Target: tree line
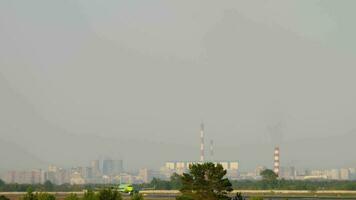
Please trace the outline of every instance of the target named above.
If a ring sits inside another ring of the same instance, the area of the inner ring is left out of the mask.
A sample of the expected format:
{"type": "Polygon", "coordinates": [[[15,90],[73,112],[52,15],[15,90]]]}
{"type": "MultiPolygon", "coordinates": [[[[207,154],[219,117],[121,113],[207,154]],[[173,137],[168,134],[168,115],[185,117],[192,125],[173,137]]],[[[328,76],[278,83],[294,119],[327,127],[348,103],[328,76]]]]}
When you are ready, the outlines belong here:
{"type": "MultiPolygon", "coordinates": [[[[277,175],[270,169],[267,169],[261,172],[262,180],[230,180],[233,189],[240,190],[307,190],[311,191],[320,190],[356,190],[356,181],[349,181],[327,180],[292,180],[278,179],[277,175]]],[[[143,189],[145,188],[163,190],[178,190],[183,186],[179,179],[179,175],[174,174],[169,181],[154,178],[150,183],[146,183],[137,185],[137,187],[143,189]]]]}
{"type": "MultiPolygon", "coordinates": [[[[308,190],[312,191],[317,190],[356,190],[356,181],[343,181],[325,180],[321,181],[303,180],[286,180],[283,179],[270,182],[262,180],[229,180],[232,184],[233,189],[242,190],[268,190],[272,189],[279,190],[308,190]]],[[[12,183],[10,184],[0,183],[0,192],[26,192],[29,187],[31,187],[36,191],[61,192],[73,192],[87,190],[93,190],[97,188],[103,188],[111,186],[109,185],[97,184],[75,185],[65,184],[59,185],[55,185],[49,182],[45,184],[20,184],[12,183]]],[[[142,184],[134,184],[134,187],[140,190],[150,189],[155,190],[179,190],[182,184],[177,179],[165,180],[154,178],[151,182],[142,184]]]]}
{"type": "MultiPolygon", "coordinates": [[[[301,180],[286,180],[282,179],[271,182],[267,182],[262,180],[257,181],[255,180],[231,180],[232,185],[233,189],[242,190],[268,190],[272,189],[279,190],[308,190],[312,191],[319,190],[356,190],[356,181],[341,181],[325,180],[321,181],[301,180]]],[[[26,192],[29,187],[31,187],[36,191],[61,192],[74,192],[86,190],[93,190],[96,188],[100,188],[109,187],[110,185],[97,184],[75,185],[65,184],[59,185],[55,185],[50,183],[44,184],[20,184],[13,183],[7,184],[0,185],[0,192],[26,192]]],[[[150,189],[155,190],[179,190],[181,187],[181,183],[176,180],[163,180],[155,178],[149,183],[139,184],[134,184],[134,187],[140,190],[150,189]]]]}
{"type": "MultiPolygon", "coordinates": [[[[95,192],[91,190],[86,191],[83,195],[84,196],[80,197],[76,194],[72,193],[65,197],[64,200],[123,200],[122,194],[117,191],[118,190],[113,190],[110,188],[104,188],[97,192],[95,192]]],[[[20,198],[22,200],[56,200],[56,196],[53,194],[46,192],[34,192],[31,186],[27,189],[27,193],[20,198]]],[[[144,200],[142,194],[136,193],[129,198],[132,200],[144,200]]],[[[10,200],[10,199],[3,195],[0,195],[0,200],[10,200]]]]}
{"type": "MultiPolygon", "coordinates": [[[[287,180],[281,179],[271,182],[260,180],[231,180],[232,185],[233,189],[240,190],[268,190],[272,189],[279,190],[311,190],[309,191],[318,190],[356,190],[356,181],[347,181],[325,180],[287,180]]],[[[153,179],[150,183],[140,184],[136,186],[143,189],[148,188],[148,189],[167,190],[180,190],[180,184],[175,182],[157,179],[153,179]]]]}

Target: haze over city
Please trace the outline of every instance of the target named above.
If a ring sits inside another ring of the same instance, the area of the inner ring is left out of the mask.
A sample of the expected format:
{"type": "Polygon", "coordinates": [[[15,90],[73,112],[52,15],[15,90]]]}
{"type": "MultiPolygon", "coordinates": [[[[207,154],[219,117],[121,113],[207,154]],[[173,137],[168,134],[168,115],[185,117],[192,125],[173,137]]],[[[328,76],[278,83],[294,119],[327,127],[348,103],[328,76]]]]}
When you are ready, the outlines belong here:
{"type": "Polygon", "coordinates": [[[88,164],[90,160],[109,158],[123,160],[125,170],[132,171],[142,168],[159,168],[168,160],[199,160],[200,124],[205,123],[205,142],[214,141],[214,157],[218,160],[237,160],[242,170],[251,170],[260,165],[273,167],[273,149],[277,144],[281,149],[281,165],[305,168],[328,168],[355,167],[356,163],[351,152],[355,151],[356,129],[355,56],[356,52],[354,14],[355,1],[276,0],[272,1],[171,1],[155,0],[147,2],[129,1],[31,1],[5,0],[0,3],[0,171],[43,168],[51,164],[66,167],[88,164]]]}

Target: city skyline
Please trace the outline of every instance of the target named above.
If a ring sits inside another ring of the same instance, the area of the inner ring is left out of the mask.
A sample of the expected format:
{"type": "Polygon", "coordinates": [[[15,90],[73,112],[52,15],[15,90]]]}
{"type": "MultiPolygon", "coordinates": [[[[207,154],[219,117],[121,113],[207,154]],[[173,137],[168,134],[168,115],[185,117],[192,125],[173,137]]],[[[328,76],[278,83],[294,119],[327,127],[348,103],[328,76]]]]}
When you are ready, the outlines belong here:
{"type": "MultiPolygon", "coordinates": [[[[46,171],[40,168],[29,170],[10,170],[4,173],[0,173],[0,179],[4,180],[8,183],[31,184],[42,184],[48,181],[57,185],[68,184],[74,185],[95,184],[121,184],[125,183],[136,184],[148,183],[155,178],[163,180],[170,180],[171,176],[175,174],[182,174],[188,172],[191,165],[211,162],[215,164],[220,164],[226,171],[226,177],[232,180],[261,180],[262,176],[259,174],[266,169],[271,169],[280,179],[293,180],[356,180],[356,167],[340,168],[315,168],[311,169],[307,167],[296,167],[292,165],[281,162],[287,157],[277,144],[271,152],[271,166],[257,165],[251,172],[251,169],[244,171],[240,169],[240,162],[237,160],[218,160],[214,158],[213,140],[210,140],[210,144],[209,148],[205,148],[205,143],[206,131],[204,123],[201,123],[199,133],[199,157],[192,160],[173,160],[167,161],[158,168],[148,168],[141,165],[139,169],[125,168],[123,159],[112,159],[108,156],[92,160],[85,166],[78,166],[66,168],[51,164],[46,171]]],[[[275,127],[270,128],[270,131],[276,132],[276,135],[280,136],[276,127],[280,127],[280,124],[275,127]]]]}
{"type": "MultiPolygon", "coordinates": [[[[136,184],[149,183],[155,178],[163,180],[169,180],[174,173],[180,174],[185,173],[189,170],[189,166],[195,163],[203,163],[199,160],[193,161],[169,161],[165,163],[158,169],[141,168],[138,170],[130,172],[122,168],[123,160],[107,160],[103,160],[92,160],[89,166],[80,166],[65,168],[53,165],[49,165],[47,169],[17,170],[11,170],[1,175],[0,178],[7,183],[30,184],[42,184],[48,181],[56,185],[69,184],[73,185],[92,184],[136,184]],[[109,161],[112,167],[108,167],[109,161]]],[[[316,169],[309,169],[297,168],[293,166],[279,166],[278,175],[279,179],[292,180],[315,180],[319,181],[326,180],[338,180],[351,181],[356,180],[356,167],[326,169],[328,168],[316,169]]],[[[261,180],[261,172],[266,169],[274,167],[256,166],[254,170],[244,171],[239,170],[239,161],[206,161],[221,165],[227,172],[226,177],[232,180],[261,180]]]]}
{"type": "Polygon", "coordinates": [[[244,171],[240,169],[240,162],[236,160],[232,161],[224,160],[216,160],[213,153],[212,142],[210,148],[205,150],[204,146],[205,136],[205,130],[203,122],[199,131],[200,139],[200,157],[194,160],[175,160],[167,161],[158,168],[149,168],[141,167],[138,169],[125,169],[123,160],[112,159],[108,156],[102,158],[91,160],[89,165],[65,168],[50,164],[46,170],[40,168],[29,170],[10,170],[5,173],[0,174],[0,179],[4,179],[7,183],[30,184],[42,184],[47,181],[58,185],[67,184],[75,185],[92,184],[121,184],[125,183],[136,184],[148,183],[155,178],[163,180],[170,180],[171,176],[175,174],[182,174],[188,172],[191,165],[211,162],[215,164],[220,164],[226,171],[226,177],[232,180],[261,180],[262,176],[260,174],[263,170],[268,169],[272,170],[280,179],[291,180],[338,180],[351,181],[356,180],[356,167],[332,168],[313,168],[313,169],[302,167],[297,168],[294,166],[281,163],[283,153],[279,146],[275,146],[271,160],[272,165],[268,166],[260,165],[251,170],[244,171]],[[210,151],[209,156],[205,157],[205,151],[210,151]]]}

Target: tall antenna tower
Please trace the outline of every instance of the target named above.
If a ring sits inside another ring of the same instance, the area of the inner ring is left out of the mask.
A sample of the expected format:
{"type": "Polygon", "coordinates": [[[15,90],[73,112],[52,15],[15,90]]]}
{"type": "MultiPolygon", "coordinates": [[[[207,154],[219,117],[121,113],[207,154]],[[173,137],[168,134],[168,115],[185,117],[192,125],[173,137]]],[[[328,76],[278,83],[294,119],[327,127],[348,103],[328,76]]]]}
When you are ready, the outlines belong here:
{"type": "Polygon", "coordinates": [[[202,122],[200,132],[200,161],[203,162],[204,162],[205,158],[204,160],[204,125],[202,122]]]}
{"type": "Polygon", "coordinates": [[[211,161],[214,161],[214,147],[213,140],[210,140],[210,157],[211,161]]]}
{"type": "Polygon", "coordinates": [[[280,168],[280,150],[278,146],[276,146],[274,150],[274,170],[273,170],[277,175],[278,176],[279,176],[280,168]]]}

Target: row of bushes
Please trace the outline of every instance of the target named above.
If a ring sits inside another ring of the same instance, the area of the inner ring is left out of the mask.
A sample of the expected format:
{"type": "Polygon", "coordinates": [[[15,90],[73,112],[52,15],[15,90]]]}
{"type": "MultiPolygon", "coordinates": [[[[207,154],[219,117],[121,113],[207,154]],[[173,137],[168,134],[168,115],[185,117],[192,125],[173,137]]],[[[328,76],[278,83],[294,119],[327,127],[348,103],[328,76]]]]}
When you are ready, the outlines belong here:
{"type": "Polygon", "coordinates": [[[256,190],[276,189],[283,190],[307,190],[311,191],[320,190],[356,190],[356,181],[334,181],[328,180],[321,181],[291,180],[285,180],[281,180],[269,181],[252,181],[248,180],[242,181],[231,181],[233,188],[237,189],[256,190]]]}
{"type": "MultiPolygon", "coordinates": [[[[258,180],[260,181],[254,180],[230,180],[234,189],[245,190],[268,190],[272,189],[281,190],[308,190],[312,191],[317,190],[356,190],[356,181],[341,181],[331,180],[315,181],[309,180],[311,181],[303,180],[285,180],[281,179],[281,180],[270,181],[258,180]]],[[[150,183],[140,184],[135,186],[140,189],[147,188],[155,189],[160,190],[160,189],[165,190],[177,190],[181,188],[181,184],[176,179],[168,181],[166,180],[154,179],[150,183]]]]}
{"type": "MultiPolygon", "coordinates": [[[[231,180],[234,189],[245,189],[260,190],[271,189],[294,190],[311,190],[309,191],[318,190],[356,190],[356,181],[315,181],[289,180],[263,181],[241,180],[231,180]]],[[[67,184],[59,185],[55,185],[47,181],[45,184],[33,184],[35,185],[27,184],[2,184],[0,179],[0,191],[9,192],[24,192],[30,187],[37,191],[45,191],[52,192],[50,191],[73,192],[87,190],[91,190],[97,188],[107,187],[111,185],[94,184],[82,185],[73,185],[67,184]]],[[[172,190],[179,190],[182,185],[177,179],[167,180],[154,179],[149,183],[133,185],[139,190],[143,189],[172,190]]]]}
{"type": "MultiPolygon", "coordinates": [[[[105,189],[103,189],[98,192],[97,193],[90,190],[84,193],[83,197],[79,197],[77,194],[73,193],[66,197],[65,198],[64,200],[123,200],[121,193],[115,190],[112,190],[109,188],[105,189]]],[[[33,192],[33,188],[29,188],[27,192],[21,199],[22,200],[56,200],[56,199],[55,195],[45,192],[33,192]]],[[[131,196],[131,200],[142,200],[144,199],[142,195],[143,194],[135,193],[131,196]]],[[[1,197],[0,195],[0,200],[9,200],[7,197],[2,195],[1,197]]]]}

